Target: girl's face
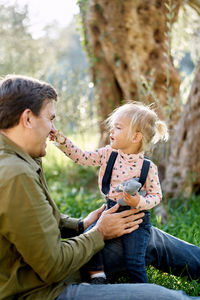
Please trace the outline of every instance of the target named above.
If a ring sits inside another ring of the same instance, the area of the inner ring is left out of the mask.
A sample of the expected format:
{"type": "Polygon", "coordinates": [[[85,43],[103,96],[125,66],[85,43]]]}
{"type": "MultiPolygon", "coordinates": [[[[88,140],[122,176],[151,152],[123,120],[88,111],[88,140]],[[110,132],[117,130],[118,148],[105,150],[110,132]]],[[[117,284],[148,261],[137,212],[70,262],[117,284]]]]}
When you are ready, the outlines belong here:
{"type": "Polygon", "coordinates": [[[119,149],[123,151],[125,153],[131,153],[133,144],[132,140],[129,135],[129,130],[130,122],[128,118],[127,117],[119,116],[114,120],[112,127],[110,131],[110,144],[112,148],[117,150],[119,149]]]}

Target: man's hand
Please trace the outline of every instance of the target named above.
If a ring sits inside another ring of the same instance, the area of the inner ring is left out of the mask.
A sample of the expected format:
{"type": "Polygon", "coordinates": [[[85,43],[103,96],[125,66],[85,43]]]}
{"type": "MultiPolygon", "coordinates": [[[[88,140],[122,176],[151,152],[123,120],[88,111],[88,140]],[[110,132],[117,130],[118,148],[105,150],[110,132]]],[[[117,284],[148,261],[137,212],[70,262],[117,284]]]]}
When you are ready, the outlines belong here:
{"type": "Polygon", "coordinates": [[[92,212],[85,218],[84,217],[83,223],[84,221],[84,230],[86,229],[96,221],[98,220],[104,210],[105,210],[106,206],[104,203],[100,208],[92,212]]]}
{"type": "Polygon", "coordinates": [[[142,219],[141,219],[144,215],[144,213],[139,213],[137,209],[126,210],[122,212],[118,213],[115,212],[119,209],[119,204],[116,204],[116,205],[102,213],[94,228],[98,230],[102,236],[104,240],[116,238],[125,234],[131,233],[133,231],[137,229],[138,229],[140,223],[142,223],[142,219]],[[139,214],[135,215],[134,214],[136,213],[138,213],[139,214]]]}

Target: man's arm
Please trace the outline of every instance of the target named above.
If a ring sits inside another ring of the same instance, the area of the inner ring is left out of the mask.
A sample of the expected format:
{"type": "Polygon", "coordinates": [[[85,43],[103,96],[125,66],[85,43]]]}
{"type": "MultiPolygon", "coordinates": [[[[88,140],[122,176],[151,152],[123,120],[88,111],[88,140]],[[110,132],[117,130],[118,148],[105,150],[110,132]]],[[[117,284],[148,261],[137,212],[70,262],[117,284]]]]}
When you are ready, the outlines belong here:
{"type": "Polygon", "coordinates": [[[94,211],[93,211],[86,217],[83,220],[70,217],[66,215],[62,214],[61,213],[60,225],[59,225],[61,233],[61,237],[63,238],[67,238],[78,235],[81,233],[82,233],[91,225],[98,220],[104,210],[105,210],[106,206],[104,203],[102,206],[94,211]],[[82,221],[82,228],[79,227],[79,220],[82,221]],[[81,232],[79,231],[81,228],[81,232]]]}
{"type": "Polygon", "coordinates": [[[63,238],[68,238],[73,237],[77,235],[79,235],[78,228],[78,223],[79,219],[75,218],[72,218],[67,215],[63,214],[61,214],[61,216],[59,226],[60,231],[62,239],[63,238]]]}
{"type": "Polygon", "coordinates": [[[26,174],[22,174],[13,178],[4,186],[3,190],[5,202],[4,203],[4,209],[1,232],[6,239],[11,243],[22,258],[44,282],[50,283],[59,281],[65,278],[68,274],[76,271],[84,264],[98,251],[104,246],[103,239],[97,230],[92,230],[85,234],[66,241],[61,241],[58,222],[53,213],[53,209],[46,197],[45,193],[39,181],[37,183],[36,179],[26,174]]]}
{"type": "MultiPolygon", "coordinates": [[[[103,248],[104,244],[103,239],[112,238],[135,230],[141,221],[133,221],[137,219],[134,215],[130,215],[132,211],[117,213],[113,213],[118,209],[118,205],[107,211],[102,214],[96,226],[92,229],[84,234],[61,242],[58,221],[54,215],[53,207],[51,206],[39,181],[27,174],[21,174],[13,178],[5,185],[3,190],[5,202],[2,225],[2,234],[16,249],[23,259],[43,281],[48,283],[57,282],[65,278],[71,273],[75,272],[82,266],[97,252],[103,248]]],[[[137,216],[141,218],[143,214],[137,216]]]]}

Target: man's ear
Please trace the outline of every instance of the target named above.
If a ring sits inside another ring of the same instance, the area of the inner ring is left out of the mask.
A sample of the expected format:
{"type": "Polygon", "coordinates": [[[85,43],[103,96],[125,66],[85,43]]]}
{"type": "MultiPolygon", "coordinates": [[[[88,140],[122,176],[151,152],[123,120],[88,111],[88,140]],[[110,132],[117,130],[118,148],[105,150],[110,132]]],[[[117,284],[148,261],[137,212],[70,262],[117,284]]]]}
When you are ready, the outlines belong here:
{"type": "Polygon", "coordinates": [[[26,109],[26,111],[25,109],[20,118],[20,120],[21,124],[26,128],[27,128],[31,129],[33,125],[32,120],[33,122],[33,114],[31,110],[30,109],[26,109]]]}
{"type": "Polygon", "coordinates": [[[143,136],[141,132],[135,132],[133,135],[132,142],[135,143],[140,143],[142,140],[143,136]]]}

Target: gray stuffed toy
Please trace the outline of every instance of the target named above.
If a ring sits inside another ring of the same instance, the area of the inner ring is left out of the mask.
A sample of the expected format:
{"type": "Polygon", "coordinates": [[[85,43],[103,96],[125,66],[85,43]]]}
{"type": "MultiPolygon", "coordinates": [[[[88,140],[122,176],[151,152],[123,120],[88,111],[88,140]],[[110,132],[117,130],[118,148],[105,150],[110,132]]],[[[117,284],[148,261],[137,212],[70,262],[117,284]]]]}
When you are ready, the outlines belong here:
{"type": "MultiPolygon", "coordinates": [[[[129,194],[133,196],[136,194],[136,193],[141,187],[142,186],[140,182],[139,183],[139,178],[132,178],[128,180],[126,180],[122,183],[117,186],[115,190],[117,192],[122,192],[124,191],[129,194]]],[[[121,206],[127,206],[123,198],[122,198],[117,201],[121,206]]]]}

